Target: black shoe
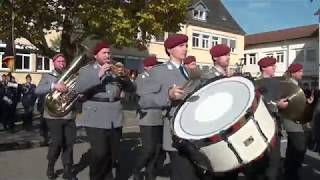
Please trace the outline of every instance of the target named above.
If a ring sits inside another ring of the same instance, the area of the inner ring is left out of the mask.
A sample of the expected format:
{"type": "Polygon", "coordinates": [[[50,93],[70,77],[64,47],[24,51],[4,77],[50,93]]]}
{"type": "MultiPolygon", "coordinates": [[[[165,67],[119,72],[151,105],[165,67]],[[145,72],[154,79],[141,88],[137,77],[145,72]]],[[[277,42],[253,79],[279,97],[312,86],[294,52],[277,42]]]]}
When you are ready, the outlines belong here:
{"type": "Polygon", "coordinates": [[[73,174],[72,170],[72,166],[70,165],[65,165],[64,167],[63,178],[69,180],[78,180],[76,176],[73,174]]]}
{"type": "Polygon", "coordinates": [[[55,176],[54,165],[49,164],[47,170],[47,176],[50,180],[54,180],[55,178],[55,176]]]}

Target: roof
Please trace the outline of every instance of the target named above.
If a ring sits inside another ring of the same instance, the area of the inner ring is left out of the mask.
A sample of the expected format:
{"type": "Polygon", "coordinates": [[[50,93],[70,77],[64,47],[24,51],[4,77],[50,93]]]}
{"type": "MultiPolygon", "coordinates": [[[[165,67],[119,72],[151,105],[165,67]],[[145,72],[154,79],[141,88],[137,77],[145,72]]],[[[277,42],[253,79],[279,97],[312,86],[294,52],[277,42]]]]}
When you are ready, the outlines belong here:
{"type": "Polygon", "coordinates": [[[192,10],[195,6],[197,4],[202,2],[208,9],[209,10],[208,12],[207,21],[201,21],[194,19],[193,18],[191,13],[190,12],[187,16],[186,22],[192,25],[219,30],[233,33],[243,35],[245,34],[245,32],[235,20],[225,7],[221,1],[222,0],[192,0],[192,2],[190,6],[189,5],[189,10],[192,10]]]}
{"type": "Polygon", "coordinates": [[[318,31],[319,25],[317,24],[311,24],[313,25],[309,25],[291,28],[273,31],[260,33],[247,35],[245,37],[245,47],[252,45],[260,44],[265,43],[276,42],[295,39],[311,37],[317,37],[318,35],[318,31]]]}

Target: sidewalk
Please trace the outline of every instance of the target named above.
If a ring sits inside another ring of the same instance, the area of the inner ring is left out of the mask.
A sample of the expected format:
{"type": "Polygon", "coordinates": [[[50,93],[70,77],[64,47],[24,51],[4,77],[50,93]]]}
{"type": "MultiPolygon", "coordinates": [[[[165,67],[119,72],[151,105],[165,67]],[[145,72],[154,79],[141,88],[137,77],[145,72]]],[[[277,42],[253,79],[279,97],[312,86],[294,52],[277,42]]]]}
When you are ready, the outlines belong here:
{"type": "MultiPolygon", "coordinates": [[[[44,140],[39,131],[40,121],[39,114],[35,112],[33,123],[34,127],[33,131],[26,131],[22,129],[22,122],[20,121],[16,122],[16,130],[13,134],[7,131],[4,131],[0,124],[0,152],[3,151],[23,149],[33,148],[37,147],[46,146],[43,143],[44,140]]],[[[127,133],[131,135],[133,134],[137,134],[139,131],[138,123],[135,119],[135,111],[131,111],[125,110],[124,113],[124,125],[123,132],[125,137],[127,133]]],[[[84,128],[77,128],[77,138],[76,143],[86,142],[86,134],[84,128]]],[[[17,113],[19,117],[21,114],[20,109],[18,109],[17,113]]]]}

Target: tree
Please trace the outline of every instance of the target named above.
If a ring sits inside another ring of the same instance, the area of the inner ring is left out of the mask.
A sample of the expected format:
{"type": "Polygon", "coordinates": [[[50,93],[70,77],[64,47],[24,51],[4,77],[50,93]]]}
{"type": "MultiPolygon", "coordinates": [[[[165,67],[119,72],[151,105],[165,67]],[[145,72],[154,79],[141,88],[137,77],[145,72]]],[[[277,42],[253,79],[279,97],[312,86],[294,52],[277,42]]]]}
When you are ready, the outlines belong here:
{"type": "Polygon", "coordinates": [[[48,32],[53,31],[61,32],[60,50],[69,58],[75,56],[75,49],[80,48],[79,43],[88,37],[93,35],[97,38],[106,40],[117,47],[131,46],[140,47],[144,47],[150,40],[153,35],[157,35],[164,32],[175,32],[180,30],[180,24],[184,22],[186,9],[191,0],[100,0],[1,0],[0,19],[0,39],[6,39],[11,31],[11,14],[14,13],[14,21],[15,27],[14,32],[16,37],[23,37],[30,41],[33,45],[37,47],[37,53],[48,56],[52,56],[56,51],[48,47],[45,36],[48,32]]]}

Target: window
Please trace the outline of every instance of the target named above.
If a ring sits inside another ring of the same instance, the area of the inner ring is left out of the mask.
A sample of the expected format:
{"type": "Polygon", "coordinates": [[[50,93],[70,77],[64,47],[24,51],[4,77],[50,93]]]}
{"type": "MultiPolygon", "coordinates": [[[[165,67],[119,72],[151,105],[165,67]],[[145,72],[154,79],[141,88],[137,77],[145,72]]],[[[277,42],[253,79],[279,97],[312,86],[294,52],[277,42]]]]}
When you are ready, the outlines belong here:
{"type": "Polygon", "coordinates": [[[249,60],[250,64],[256,64],[256,54],[255,53],[251,53],[250,55],[249,53],[249,60]]]}
{"type": "Polygon", "coordinates": [[[0,69],[4,69],[8,67],[6,65],[5,62],[4,64],[2,60],[4,52],[0,52],[0,61],[1,65],[0,69]]]}
{"type": "Polygon", "coordinates": [[[228,41],[230,41],[229,45],[230,45],[231,52],[235,52],[236,45],[236,41],[231,39],[228,41]]]}
{"type": "Polygon", "coordinates": [[[193,11],[193,18],[196,19],[204,21],[206,21],[207,13],[207,9],[201,4],[197,6],[193,11]]]}
{"type": "Polygon", "coordinates": [[[303,63],[304,61],[304,50],[296,50],[296,55],[295,62],[303,63]]]}
{"type": "Polygon", "coordinates": [[[276,53],[275,59],[276,58],[278,63],[283,63],[284,61],[284,52],[280,52],[276,53]]]}
{"type": "Polygon", "coordinates": [[[193,33],[192,36],[192,46],[195,47],[199,47],[199,44],[200,34],[196,33],[193,33]]]}
{"type": "Polygon", "coordinates": [[[242,58],[240,59],[242,64],[245,65],[247,65],[247,55],[245,53],[244,58],[242,58]]]}
{"type": "Polygon", "coordinates": [[[222,39],[221,37],[221,43],[229,46],[231,51],[231,52],[235,52],[236,46],[236,40],[223,37],[222,39]]]}
{"type": "Polygon", "coordinates": [[[202,35],[202,48],[209,48],[209,35],[202,35]]]}
{"type": "Polygon", "coordinates": [[[227,45],[228,45],[228,39],[226,38],[221,38],[221,43],[227,45]]]}
{"type": "Polygon", "coordinates": [[[219,44],[219,38],[215,36],[212,36],[212,46],[214,46],[218,44],[219,44]]]}
{"type": "Polygon", "coordinates": [[[50,71],[50,59],[45,57],[37,56],[36,63],[36,70],[39,71],[50,71]]]}
{"type": "Polygon", "coordinates": [[[313,49],[307,49],[306,52],[306,61],[308,62],[312,62],[316,61],[316,51],[313,49]]]}
{"type": "Polygon", "coordinates": [[[155,36],[155,41],[158,42],[164,42],[165,37],[164,36],[165,33],[161,33],[155,36]]]}
{"type": "Polygon", "coordinates": [[[31,69],[30,54],[16,54],[15,67],[16,70],[25,70],[30,71],[31,69]]]}

